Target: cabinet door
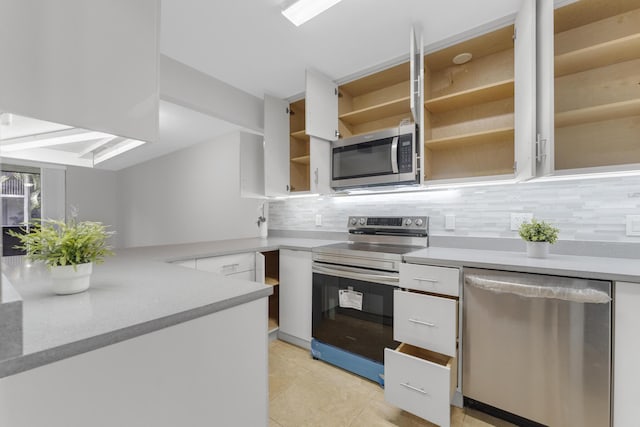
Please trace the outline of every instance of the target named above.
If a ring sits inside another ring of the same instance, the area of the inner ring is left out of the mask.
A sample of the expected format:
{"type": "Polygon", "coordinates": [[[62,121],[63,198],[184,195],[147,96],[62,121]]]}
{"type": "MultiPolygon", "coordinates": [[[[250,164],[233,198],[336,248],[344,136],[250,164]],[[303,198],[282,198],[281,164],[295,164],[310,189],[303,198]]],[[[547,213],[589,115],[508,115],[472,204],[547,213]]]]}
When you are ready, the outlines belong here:
{"type": "Polygon", "coordinates": [[[279,196],[288,195],[290,174],[289,163],[289,109],[288,102],[265,94],[264,101],[264,190],[266,196],[279,196]]]}
{"type": "Polygon", "coordinates": [[[316,71],[312,70],[306,70],[306,99],[305,122],[306,134],[329,141],[337,139],[338,125],[338,89],[336,84],[327,77],[316,71]]]}
{"type": "Polygon", "coordinates": [[[536,71],[537,95],[537,112],[536,171],[536,176],[545,176],[553,173],[554,157],[553,144],[555,129],[554,119],[554,29],[554,0],[538,0],[536,14],[537,22],[537,67],[536,71]]]}
{"type": "Polygon", "coordinates": [[[2,61],[0,76],[2,87],[0,94],[0,111],[10,112],[39,119],[146,141],[156,141],[158,133],[159,86],[158,57],[160,5],[158,0],[131,1],[127,0],[69,0],[61,2],[44,2],[33,0],[0,0],[0,57],[2,61]]]}
{"type": "Polygon", "coordinates": [[[637,339],[638,335],[637,330],[640,323],[640,313],[637,309],[640,305],[640,284],[633,283],[615,282],[615,308],[614,367],[614,400],[613,404],[614,420],[614,427],[623,427],[637,424],[637,405],[635,397],[637,393],[637,387],[640,382],[640,371],[637,364],[640,359],[640,343],[637,339]]]}
{"type": "Polygon", "coordinates": [[[258,135],[240,132],[240,189],[241,197],[252,198],[263,198],[265,194],[264,148],[263,137],[258,135]]]}
{"type": "Polygon", "coordinates": [[[414,120],[418,125],[418,131],[416,137],[418,146],[420,177],[420,183],[424,183],[424,126],[425,122],[424,101],[424,47],[423,36],[421,27],[414,26],[411,30],[410,39],[410,79],[411,89],[410,106],[414,120]]]}
{"type": "Polygon", "coordinates": [[[312,298],[312,287],[311,252],[301,251],[280,249],[280,301],[280,332],[310,343],[312,324],[311,320],[312,298]]]}
{"type": "Polygon", "coordinates": [[[310,192],[318,194],[327,194],[331,192],[330,182],[331,164],[331,149],[330,142],[314,137],[310,137],[310,192]]]}
{"type": "Polygon", "coordinates": [[[265,263],[265,257],[262,253],[258,252],[255,255],[255,274],[254,279],[250,279],[261,283],[265,283],[266,270],[265,263]]]}
{"type": "Polygon", "coordinates": [[[517,179],[524,180],[535,177],[536,106],[536,2],[524,1],[515,21],[515,85],[514,89],[515,103],[515,124],[515,155],[516,167],[515,174],[517,179]]]}

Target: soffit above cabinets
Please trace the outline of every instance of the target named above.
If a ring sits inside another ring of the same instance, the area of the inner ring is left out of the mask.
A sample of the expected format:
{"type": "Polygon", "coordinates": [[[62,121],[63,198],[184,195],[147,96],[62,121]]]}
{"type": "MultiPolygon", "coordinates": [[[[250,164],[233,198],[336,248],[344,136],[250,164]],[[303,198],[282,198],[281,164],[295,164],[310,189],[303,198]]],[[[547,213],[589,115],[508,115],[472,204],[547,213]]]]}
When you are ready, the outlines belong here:
{"type": "Polygon", "coordinates": [[[188,0],[162,0],[161,52],[179,61],[261,98],[266,93],[282,98],[291,98],[304,92],[305,80],[305,69],[317,69],[336,81],[360,74],[373,68],[407,59],[408,32],[412,25],[421,24],[424,31],[424,41],[427,46],[492,22],[512,19],[519,8],[522,0],[445,0],[435,1],[413,0],[344,0],[297,28],[280,13],[286,1],[280,0],[230,0],[218,1],[188,0]]]}

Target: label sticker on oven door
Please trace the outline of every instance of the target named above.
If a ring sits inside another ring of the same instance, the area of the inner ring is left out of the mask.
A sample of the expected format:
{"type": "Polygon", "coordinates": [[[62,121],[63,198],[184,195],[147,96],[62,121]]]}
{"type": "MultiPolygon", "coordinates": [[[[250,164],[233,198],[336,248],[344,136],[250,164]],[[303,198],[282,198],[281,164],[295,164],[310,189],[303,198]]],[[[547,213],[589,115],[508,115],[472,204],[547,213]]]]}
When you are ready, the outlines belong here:
{"type": "Polygon", "coordinates": [[[339,306],[345,308],[351,308],[362,311],[363,293],[359,292],[348,289],[339,289],[339,306]]]}

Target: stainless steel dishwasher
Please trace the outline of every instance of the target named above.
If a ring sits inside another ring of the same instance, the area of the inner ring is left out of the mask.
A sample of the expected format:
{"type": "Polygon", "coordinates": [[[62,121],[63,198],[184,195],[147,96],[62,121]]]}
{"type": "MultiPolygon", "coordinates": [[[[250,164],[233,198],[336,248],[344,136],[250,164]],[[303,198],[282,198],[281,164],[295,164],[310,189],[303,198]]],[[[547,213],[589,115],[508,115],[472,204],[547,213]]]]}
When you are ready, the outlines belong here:
{"type": "Polygon", "coordinates": [[[463,316],[463,392],[465,404],[514,422],[521,427],[542,425],[556,427],[578,426],[585,427],[611,426],[611,339],[612,333],[611,282],[478,269],[464,269],[463,316]]]}

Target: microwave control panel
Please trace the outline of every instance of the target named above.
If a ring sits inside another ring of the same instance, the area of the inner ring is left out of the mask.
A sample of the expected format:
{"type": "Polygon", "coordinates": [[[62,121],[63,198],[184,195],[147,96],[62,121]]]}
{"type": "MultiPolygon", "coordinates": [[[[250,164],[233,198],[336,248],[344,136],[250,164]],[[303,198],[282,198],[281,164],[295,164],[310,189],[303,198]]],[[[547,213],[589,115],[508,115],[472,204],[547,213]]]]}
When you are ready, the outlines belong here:
{"type": "Polygon", "coordinates": [[[408,173],[412,172],[413,168],[413,151],[412,134],[399,135],[398,146],[398,169],[399,173],[408,173]]]}

